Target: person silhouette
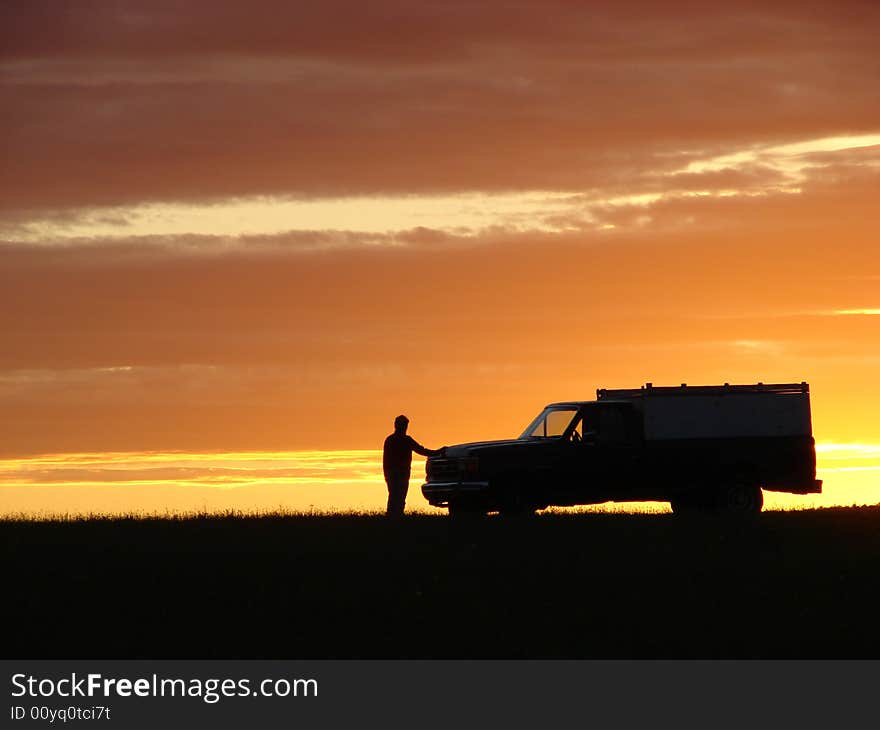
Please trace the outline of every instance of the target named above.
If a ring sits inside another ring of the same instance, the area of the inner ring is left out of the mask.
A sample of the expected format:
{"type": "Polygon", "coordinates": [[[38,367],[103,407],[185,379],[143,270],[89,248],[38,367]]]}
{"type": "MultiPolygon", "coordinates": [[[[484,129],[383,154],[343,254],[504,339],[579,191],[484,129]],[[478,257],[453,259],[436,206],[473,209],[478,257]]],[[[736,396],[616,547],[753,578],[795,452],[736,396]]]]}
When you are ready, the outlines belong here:
{"type": "Polygon", "coordinates": [[[443,453],[445,447],[437,450],[427,449],[406,433],[409,421],[405,415],[398,415],[394,421],[394,432],[385,438],[383,452],[383,470],[388,492],[386,515],[390,517],[401,516],[404,512],[411,470],[412,456],[413,451],[424,456],[437,456],[443,453]]]}

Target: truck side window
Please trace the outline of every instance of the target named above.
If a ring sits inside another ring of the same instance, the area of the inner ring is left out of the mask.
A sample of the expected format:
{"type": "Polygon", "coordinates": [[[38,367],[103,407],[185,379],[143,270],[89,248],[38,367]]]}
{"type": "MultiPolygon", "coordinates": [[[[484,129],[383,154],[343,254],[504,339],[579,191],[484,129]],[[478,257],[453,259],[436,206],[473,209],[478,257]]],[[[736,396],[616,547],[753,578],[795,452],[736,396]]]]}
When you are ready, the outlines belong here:
{"type": "Polygon", "coordinates": [[[628,442],[628,431],[626,414],[622,408],[618,407],[609,406],[599,409],[599,442],[605,444],[624,444],[628,442]]]}
{"type": "Polygon", "coordinates": [[[579,430],[582,440],[586,442],[589,441],[595,442],[596,437],[598,430],[598,418],[595,408],[587,408],[583,410],[579,425],[579,430]]]}
{"type": "Polygon", "coordinates": [[[582,419],[578,416],[577,422],[573,430],[571,435],[570,440],[577,442],[581,442],[583,439],[583,429],[582,427],[583,423],[582,419]]]}

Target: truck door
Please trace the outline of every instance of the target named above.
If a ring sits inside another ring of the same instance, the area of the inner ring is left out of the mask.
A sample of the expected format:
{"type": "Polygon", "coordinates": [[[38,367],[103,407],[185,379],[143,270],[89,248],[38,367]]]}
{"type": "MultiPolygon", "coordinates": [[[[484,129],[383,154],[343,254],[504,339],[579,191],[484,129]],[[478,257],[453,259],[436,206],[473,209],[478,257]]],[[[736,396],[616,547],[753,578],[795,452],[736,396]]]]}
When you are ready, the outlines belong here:
{"type": "Polygon", "coordinates": [[[578,480],[582,486],[583,496],[591,501],[600,501],[628,499],[634,488],[638,486],[642,451],[638,414],[630,403],[601,403],[585,407],[582,414],[581,433],[581,454],[577,462],[578,480]]]}
{"type": "Polygon", "coordinates": [[[605,501],[603,481],[600,477],[602,470],[598,440],[599,424],[599,407],[595,404],[588,404],[581,408],[568,438],[561,444],[560,477],[557,482],[557,490],[556,499],[558,504],[582,504],[605,501]]]}

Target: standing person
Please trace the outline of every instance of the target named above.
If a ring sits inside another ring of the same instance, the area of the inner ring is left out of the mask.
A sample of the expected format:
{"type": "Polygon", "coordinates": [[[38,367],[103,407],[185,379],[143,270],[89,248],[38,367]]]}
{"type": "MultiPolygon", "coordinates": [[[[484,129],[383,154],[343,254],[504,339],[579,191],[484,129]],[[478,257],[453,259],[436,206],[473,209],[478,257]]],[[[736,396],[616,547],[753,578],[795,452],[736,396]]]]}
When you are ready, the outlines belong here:
{"type": "Polygon", "coordinates": [[[398,415],[394,421],[394,432],[385,439],[383,453],[383,469],[388,491],[387,516],[399,516],[404,513],[405,503],[410,477],[412,457],[412,451],[424,456],[435,456],[443,454],[443,449],[435,450],[428,449],[422,446],[406,433],[409,421],[405,415],[398,415]]]}

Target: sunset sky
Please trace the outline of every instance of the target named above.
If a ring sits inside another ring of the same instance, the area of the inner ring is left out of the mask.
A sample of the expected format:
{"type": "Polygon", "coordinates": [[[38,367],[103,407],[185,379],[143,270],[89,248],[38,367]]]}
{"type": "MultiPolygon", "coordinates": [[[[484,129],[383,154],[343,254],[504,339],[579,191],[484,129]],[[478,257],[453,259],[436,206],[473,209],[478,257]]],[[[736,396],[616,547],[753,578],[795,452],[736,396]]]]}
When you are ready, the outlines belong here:
{"type": "MultiPolygon", "coordinates": [[[[328,1],[7,0],[0,5],[0,414],[0,512],[381,507],[385,499],[378,450],[398,412],[411,417],[410,432],[428,447],[517,434],[546,402],[593,398],[596,388],[688,383],[810,382],[824,496],[780,503],[880,503],[880,4],[876,0],[827,2],[656,3],[328,1]]],[[[409,505],[425,506],[416,465],[409,505]]]]}

